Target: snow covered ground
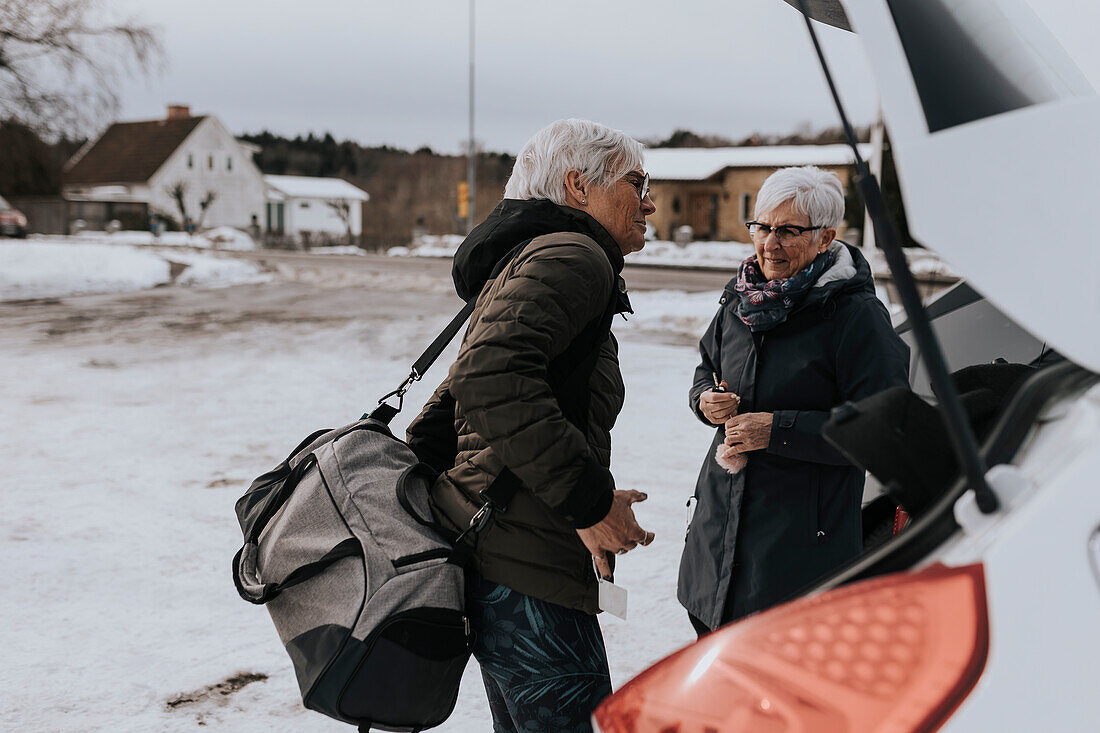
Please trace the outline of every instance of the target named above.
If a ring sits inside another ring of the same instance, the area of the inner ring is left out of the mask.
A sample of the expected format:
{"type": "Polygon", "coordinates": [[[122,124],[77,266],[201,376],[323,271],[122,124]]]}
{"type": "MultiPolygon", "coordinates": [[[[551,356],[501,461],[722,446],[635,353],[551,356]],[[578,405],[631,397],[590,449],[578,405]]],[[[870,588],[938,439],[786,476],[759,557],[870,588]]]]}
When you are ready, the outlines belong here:
{"type": "MultiPolygon", "coordinates": [[[[232,506],[254,477],[276,465],[304,434],[353,420],[406,376],[410,363],[460,306],[445,278],[406,268],[397,273],[301,264],[264,274],[249,262],[206,253],[63,239],[0,244],[0,449],[6,457],[0,514],[0,571],[5,579],[0,615],[0,639],[6,663],[0,666],[0,729],[27,731],[184,731],[342,731],[350,728],[302,708],[290,662],[265,610],[240,601],[230,580],[230,560],[242,541],[232,506]]],[[[614,431],[614,472],[621,487],[643,490],[651,498],[635,508],[643,526],[656,532],[657,542],[621,558],[617,580],[630,591],[629,621],[602,618],[615,686],[695,637],[675,597],[675,578],[685,530],[685,507],[711,435],[686,409],[685,392],[698,355],[694,344],[716,310],[719,292],[632,292],[635,315],[615,323],[627,389],[626,405],[614,431]]],[[[477,665],[470,663],[456,711],[441,733],[483,733],[491,728],[477,665]]],[[[394,427],[401,431],[454,357],[454,343],[422,384],[416,385],[394,427]]]]}
{"type": "Polygon", "coordinates": [[[171,248],[133,246],[128,235],[143,233],[121,232],[113,235],[62,237],[38,237],[25,241],[9,240],[0,242],[0,301],[141,290],[171,283],[194,285],[230,284],[264,278],[254,263],[171,248]]]}
{"type": "MultiPolygon", "coordinates": [[[[367,301],[361,286],[282,280],[217,289],[169,287],[137,292],[0,304],[0,448],[6,456],[0,520],[0,570],[5,578],[0,628],[5,664],[0,665],[0,729],[27,731],[184,731],[342,731],[350,728],[302,708],[291,666],[265,610],[240,601],[230,581],[229,563],[241,540],[232,507],[253,477],[275,465],[308,431],[352,420],[401,380],[413,359],[459,305],[453,296],[412,277],[374,282],[367,301]]],[[[697,355],[690,343],[712,314],[717,294],[664,293],[636,294],[637,317],[618,325],[628,401],[614,433],[618,485],[645,491],[651,498],[636,508],[640,522],[657,534],[657,541],[620,559],[619,582],[630,591],[630,621],[604,618],[614,684],[618,686],[655,660],[695,638],[673,595],[685,525],[684,507],[710,436],[684,407],[686,385],[697,355]]],[[[440,732],[483,733],[491,728],[476,663],[470,663],[457,710],[440,732]]],[[[116,247],[97,252],[107,261],[121,251],[129,277],[114,288],[131,291],[161,280],[160,254],[147,250],[116,247]]],[[[454,347],[411,394],[409,411],[395,422],[401,429],[453,358],[454,347]]],[[[69,270],[74,248],[51,260],[68,273],[93,270],[90,260],[69,270]]]]}
{"type": "Polygon", "coordinates": [[[232,227],[222,226],[194,234],[183,232],[163,232],[159,236],[147,231],[120,231],[112,233],[93,231],[85,231],[75,235],[71,238],[83,241],[120,244],[205,248],[240,251],[256,250],[256,244],[248,234],[232,227]]]}

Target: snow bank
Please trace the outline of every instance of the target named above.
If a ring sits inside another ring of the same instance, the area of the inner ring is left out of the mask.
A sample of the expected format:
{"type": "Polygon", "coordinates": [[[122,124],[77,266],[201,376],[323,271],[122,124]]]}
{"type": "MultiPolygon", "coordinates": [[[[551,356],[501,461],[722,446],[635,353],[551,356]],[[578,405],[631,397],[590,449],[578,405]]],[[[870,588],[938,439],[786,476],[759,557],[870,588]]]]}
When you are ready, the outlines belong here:
{"type": "Polygon", "coordinates": [[[627,314],[625,323],[617,320],[614,327],[616,332],[633,331],[643,334],[656,333],[668,333],[695,340],[702,336],[718,308],[721,291],[710,291],[691,293],[669,290],[631,292],[630,299],[634,314],[627,314]]]}
{"type": "Polygon", "coordinates": [[[176,278],[175,283],[185,285],[223,286],[248,282],[267,281],[270,276],[260,273],[258,266],[253,263],[235,259],[217,258],[198,254],[179,252],[173,252],[167,255],[171,261],[187,265],[186,269],[176,278]]]}
{"type": "Polygon", "coordinates": [[[231,227],[218,227],[196,234],[189,234],[185,232],[163,232],[159,237],[148,231],[120,231],[112,233],[96,231],[83,231],[70,238],[82,242],[89,242],[132,245],[147,245],[229,250],[236,251],[249,251],[257,249],[257,245],[247,233],[231,227]]]}
{"type": "Polygon", "coordinates": [[[253,239],[247,234],[231,227],[219,227],[199,234],[196,238],[204,238],[209,241],[212,247],[218,249],[240,251],[251,251],[257,248],[253,239]]]}
{"type": "Polygon", "coordinates": [[[219,286],[263,279],[259,267],[250,262],[179,251],[158,252],[129,246],[99,243],[79,237],[38,238],[27,242],[0,244],[0,300],[10,300],[138,291],[174,282],[189,285],[219,286]],[[184,267],[173,269],[172,262],[184,267]]]}
{"type": "Polygon", "coordinates": [[[743,260],[754,253],[753,245],[736,242],[714,241],[700,241],[681,246],[666,240],[648,241],[642,251],[630,255],[630,262],[651,264],[711,267],[735,270],[743,260]]]}
{"type": "MultiPolygon", "coordinates": [[[[643,250],[630,255],[628,262],[641,264],[736,269],[744,259],[755,253],[752,244],[727,241],[698,241],[682,246],[667,240],[648,240],[643,250]]],[[[391,256],[414,257],[452,257],[463,239],[461,235],[422,236],[409,247],[400,246],[388,248],[386,253],[391,256]]],[[[913,273],[918,276],[960,277],[958,273],[934,251],[910,248],[905,250],[906,259],[913,273]]],[[[881,250],[865,252],[874,273],[888,273],[889,269],[881,250]]]]}
{"type": "Polygon", "coordinates": [[[336,245],[332,246],[313,247],[308,251],[313,254],[365,255],[364,250],[357,246],[353,245],[336,245]]]}
{"type": "MultiPolygon", "coordinates": [[[[630,255],[630,262],[643,262],[649,264],[661,264],[734,268],[745,258],[753,253],[753,245],[733,242],[699,241],[682,247],[670,241],[655,240],[647,242],[643,250],[630,255]]],[[[417,238],[409,247],[400,246],[388,248],[386,253],[391,256],[426,257],[453,257],[464,238],[460,235],[431,235],[417,238]]]]}
{"type": "Polygon", "coordinates": [[[90,243],[77,245],[35,241],[0,245],[0,300],[7,300],[143,290],[170,281],[170,267],[168,261],[154,253],[138,251],[132,248],[90,243]]]}

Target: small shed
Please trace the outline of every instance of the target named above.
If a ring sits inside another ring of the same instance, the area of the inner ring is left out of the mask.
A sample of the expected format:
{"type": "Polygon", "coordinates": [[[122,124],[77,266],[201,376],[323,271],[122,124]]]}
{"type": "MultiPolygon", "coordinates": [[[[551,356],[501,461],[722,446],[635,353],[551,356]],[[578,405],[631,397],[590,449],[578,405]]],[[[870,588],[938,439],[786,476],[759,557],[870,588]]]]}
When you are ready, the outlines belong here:
{"type": "Polygon", "coordinates": [[[302,245],[347,244],[358,243],[362,233],[363,204],[370,199],[368,193],[348,182],[338,178],[274,175],[264,175],[264,181],[267,187],[266,220],[266,231],[277,236],[284,236],[302,245]]]}
{"type": "MultiPolygon", "coordinates": [[[[814,165],[837,173],[846,188],[850,190],[854,159],[847,145],[802,145],[710,148],[661,148],[646,150],[646,165],[657,210],[649,219],[661,239],[672,239],[677,228],[686,224],[692,228],[695,239],[748,242],[749,238],[743,223],[752,219],[756,194],[766,178],[777,169],[790,166],[814,165]]],[[[872,154],[872,146],[864,144],[859,151],[866,158],[872,154]]]]}

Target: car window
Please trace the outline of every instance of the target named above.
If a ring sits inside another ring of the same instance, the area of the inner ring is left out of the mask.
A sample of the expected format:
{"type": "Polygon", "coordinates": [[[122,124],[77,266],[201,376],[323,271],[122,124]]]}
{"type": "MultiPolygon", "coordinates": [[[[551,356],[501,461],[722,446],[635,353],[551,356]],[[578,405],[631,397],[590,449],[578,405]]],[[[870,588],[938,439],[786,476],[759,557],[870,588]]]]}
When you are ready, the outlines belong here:
{"type": "MultiPolygon", "coordinates": [[[[978,364],[987,364],[999,359],[1010,362],[1027,364],[1036,361],[1045,350],[1046,344],[1021,327],[991,303],[973,290],[966,281],[960,283],[939,295],[926,308],[950,372],[978,364]]],[[[905,321],[895,329],[911,349],[910,381],[913,391],[925,398],[933,398],[930,380],[909,322],[905,321]]]]}
{"type": "Polygon", "coordinates": [[[5,210],[12,209],[11,205],[0,195],[0,211],[5,210]]]}
{"type": "Polygon", "coordinates": [[[1035,48],[1017,35],[1001,11],[987,0],[887,0],[910,67],[930,133],[966,123],[1072,95],[1071,85],[1052,71],[1050,59],[1043,58],[1035,48]]]}

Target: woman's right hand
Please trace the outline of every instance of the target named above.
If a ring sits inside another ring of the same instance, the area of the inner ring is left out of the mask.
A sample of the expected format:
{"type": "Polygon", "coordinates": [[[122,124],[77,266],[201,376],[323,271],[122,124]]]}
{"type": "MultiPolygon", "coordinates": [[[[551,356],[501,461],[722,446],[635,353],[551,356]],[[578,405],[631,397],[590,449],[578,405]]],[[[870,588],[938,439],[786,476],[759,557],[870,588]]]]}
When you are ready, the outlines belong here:
{"type": "Polygon", "coordinates": [[[702,393],[699,400],[700,411],[708,421],[715,425],[722,425],[729,418],[736,414],[739,408],[740,398],[735,393],[710,390],[702,393]]]}
{"type": "Polygon", "coordinates": [[[605,579],[611,579],[611,569],[606,557],[606,553],[624,554],[639,545],[647,546],[654,540],[654,533],[641,529],[630,505],[647,499],[647,494],[633,490],[621,490],[615,489],[613,495],[613,502],[610,511],[604,519],[588,528],[575,530],[593,557],[599,573],[605,579]]]}

